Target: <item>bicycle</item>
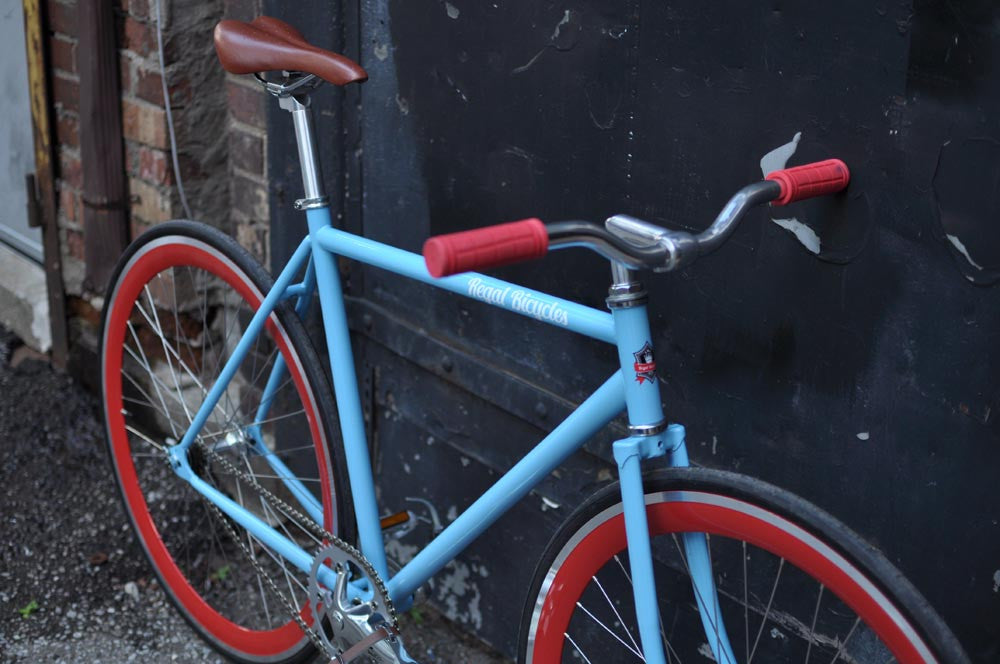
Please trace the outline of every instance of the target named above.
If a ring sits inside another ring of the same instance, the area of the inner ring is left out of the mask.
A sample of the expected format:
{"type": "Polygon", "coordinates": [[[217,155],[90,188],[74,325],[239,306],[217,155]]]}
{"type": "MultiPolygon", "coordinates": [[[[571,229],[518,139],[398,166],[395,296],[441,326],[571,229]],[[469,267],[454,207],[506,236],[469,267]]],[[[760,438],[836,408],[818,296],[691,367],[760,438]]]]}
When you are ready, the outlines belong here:
{"type": "Polygon", "coordinates": [[[302,661],[317,652],[330,661],[409,662],[395,616],[412,604],[415,591],[601,428],[626,411],[629,434],[612,445],[620,477],[578,507],[552,539],[537,567],[521,620],[519,661],[537,664],[630,658],[659,663],[709,658],[733,664],[756,661],[967,662],[960,644],[916,589],[880,554],[827,514],[781,489],[733,473],[690,467],[683,425],[666,423],[662,407],[644,293],[634,271],[671,272],[722,246],[750,208],[841,192],[851,178],[844,162],[835,159],[779,171],[740,190],[701,234],[674,231],[622,214],[601,225],[579,221],[548,223],[533,219],[430,238],[421,256],[337,229],[332,225],[313,136],[308,92],[323,81],[341,86],[367,78],[359,64],[311,45],[289,24],[263,16],[251,22],[223,21],[216,27],[216,51],[228,72],[254,75],[293,117],[305,192],[294,206],[306,213],[309,232],[275,280],[234,240],[211,227],[187,221],[166,222],[142,234],[122,255],[107,291],[101,329],[101,380],[110,455],[127,514],[161,584],[182,614],[211,645],[235,661],[302,661]],[[382,531],[408,519],[405,513],[380,520],[337,259],[354,260],[614,345],[621,366],[562,422],[403,567],[390,575],[382,531]],[[475,272],[570,247],[593,249],[611,261],[608,313],[475,272]],[[317,294],[334,385],[332,392],[301,320],[317,294]],[[664,458],[670,467],[643,470],[643,462],[664,458]],[[282,70],[279,81],[264,73],[282,70]]]}

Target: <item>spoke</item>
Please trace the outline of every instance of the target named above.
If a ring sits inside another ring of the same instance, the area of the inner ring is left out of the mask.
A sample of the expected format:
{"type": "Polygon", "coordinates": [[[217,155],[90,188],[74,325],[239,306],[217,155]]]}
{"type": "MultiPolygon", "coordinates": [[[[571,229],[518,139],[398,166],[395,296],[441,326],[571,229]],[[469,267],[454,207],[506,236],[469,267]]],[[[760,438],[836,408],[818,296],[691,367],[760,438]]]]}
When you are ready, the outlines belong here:
{"type": "MultiPolygon", "coordinates": [[[[165,447],[155,442],[135,428],[126,424],[126,430],[153,447],[163,454],[166,450],[165,447]]],[[[146,456],[163,456],[161,455],[155,455],[149,454],[146,456]]],[[[139,454],[133,453],[132,456],[140,456],[139,454]]]]}
{"type": "Polygon", "coordinates": [[[785,559],[781,557],[768,602],[760,627],[756,636],[751,654],[747,664],[751,664],[758,646],[772,606],[785,561],[785,559]]]}
{"type": "MultiPolygon", "coordinates": [[[[660,626],[660,632],[667,650],[668,664],[670,663],[671,653],[678,663],[682,660],[674,649],[666,635],[663,619],[662,612],[660,612],[659,620],[660,626]]],[[[620,558],[618,554],[614,554],[614,558],[624,576],[629,584],[630,589],[633,587],[631,578],[620,558]]]]}
{"type": "Polygon", "coordinates": [[[641,650],[634,637],[611,600],[610,599],[596,575],[591,578],[595,583],[604,597],[608,604],[625,631],[636,651],[641,651],[641,650]]]}
{"type": "MultiPolygon", "coordinates": [[[[153,387],[165,413],[170,413],[168,409],[159,388],[157,384],[159,381],[153,372],[149,363],[146,357],[140,341],[131,321],[127,321],[127,325],[141,357],[141,362],[126,344],[123,344],[123,348],[135,359],[143,366],[153,382],[153,387]]],[[[178,438],[178,434],[172,419],[168,414],[167,419],[174,438],[178,438]]]]}
{"type": "MultiPolygon", "coordinates": [[[[148,283],[143,287],[152,312],[156,329],[163,348],[164,354],[177,394],[179,400],[186,416],[190,422],[193,418],[184,399],[179,383],[177,375],[170,357],[170,349],[167,343],[166,336],[160,323],[155,303],[149,290],[148,283]]],[[[142,312],[142,308],[137,300],[136,305],[140,312],[142,312]]]]}
{"type": "Polygon", "coordinates": [[[587,657],[576,643],[568,633],[564,634],[576,651],[584,660],[588,664],[592,664],[591,660],[587,657]]]}
{"type": "MultiPolygon", "coordinates": [[[[692,587],[696,597],[696,606],[700,613],[703,606],[706,611],[709,605],[696,584],[692,575],[682,547],[677,537],[676,533],[672,533],[672,538],[679,554],[686,573],[691,582],[692,587]]],[[[708,621],[718,637],[719,631],[717,622],[713,621],[713,616],[709,616],[708,621]]],[[[710,637],[706,633],[706,639],[710,637]]]]}
{"type": "MultiPolygon", "coordinates": [[[[201,390],[203,395],[208,393],[206,389],[199,378],[193,372],[182,359],[178,351],[166,344],[166,341],[162,330],[160,330],[160,337],[163,342],[166,358],[169,363],[169,356],[172,355],[177,360],[178,364],[184,371],[195,383],[201,390]]],[[[154,305],[154,318],[152,321],[140,303],[136,302],[135,306],[148,324],[157,326],[159,329],[159,321],[154,305]]]]}
{"type": "MultiPolygon", "coordinates": [[[[269,628],[273,628],[273,623],[267,601],[266,593],[264,592],[260,569],[253,543],[254,539],[250,531],[245,529],[247,544],[247,551],[251,559],[260,592],[261,603],[267,619],[269,628]]],[[[235,478],[235,483],[239,505],[247,507],[242,492],[241,485],[239,478],[235,478]]]]}
{"type": "Polygon", "coordinates": [[[816,602],[810,628],[810,636],[804,664],[808,664],[811,654],[811,649],[816,639],[815,629],[822,598],[825,588],[824,584],[820,584],[816,602]]]}
{"type": "Polygon", "coordinates": [[[841,644],[830,664],[834,664],[839,659],[845,648],[848,642],[855,632],[855,631],[861,620],[860,616],[857,616],[847,636],[841,644]]]}
{"type": "MultiPolygon", "coordinates": [[[[259,500],[262,507],[265,512],[270,513],[286,536],[290,541],[295,542],[295,538],[291,534],[285,526],[282,520],[260,495],[259,500]]],[[[287,584],[292,603],[294,603],[295,607],[297,613],[301,613],[301,606],[292,586],[292,577],[289,573],[287,565],[281,563],[281,568],[287,584]]]]}
{"type": "MultiPolygon", "coordinates": [[[[719,653],[720,657],[729,660],[728,656],[723,651],[721,645],[721,630],[719,626],[722,625],[721,618],[719,614],[720,608],[718,600],[718,593],[714,592],[712,607],[714,618],[716,641],[717,650],[714,652],[719,653]]],[[[714,565],[712,557],[711,544],[711,538],[707,533],[705,536],[708,554],[710,575],[714,575],[714,565]]],[[[736,664],[734,662],[729,664],[736,664]]]]}
{"type": "Polygon", "coordinates": [[[742,556],[743,578],[743,595],[745,638],[745,657],[748,662],[750,658],[749,633],[749,610],[748,587],[748,557],[746,541],[742,539],[742,556]]]}
{"type": "Polygon", "coordinates": [[[600,620],[578,601],[575,605],[580,609],[624,647],[641,660],[645,661],[643,655],[624,641],[600,620]]]}
{"type": "MultiPolygon", "coordinates": [[[[300,415],[306,413],[304,408],[293,412],[262,420],[258,420],[250,423],[244,426],[238,426],[213,432],[200,436],[201,441],[208,441],[235,432],[241,431],[252,426],[258,426],[300,415]]],[[[282,453],[304,449],[312,449],[314,445],[307,445],[289,450],[279,450],[282,453]]],[[[261,456],[273,455],[277,453],[269,450],[268,454],[261,454],[261,456]]]]}

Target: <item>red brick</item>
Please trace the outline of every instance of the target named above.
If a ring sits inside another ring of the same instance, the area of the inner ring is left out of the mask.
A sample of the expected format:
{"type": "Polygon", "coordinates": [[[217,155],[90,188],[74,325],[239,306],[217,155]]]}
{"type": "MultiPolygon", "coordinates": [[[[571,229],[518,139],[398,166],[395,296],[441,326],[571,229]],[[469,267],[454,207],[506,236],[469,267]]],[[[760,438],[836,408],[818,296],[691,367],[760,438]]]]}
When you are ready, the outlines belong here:
{"type": "Polygon", "coordinates": [[[124,20],[122,45],[128,50],[145,57],[151,54],[156,47],[155,29],[128,16],[124,20]]]}
{"type": "Polygon", "coordinates": [[[144,222],[133,215],[130,220],[130,239],[134,239],[150,228],[152,224],[144,222]]]}
{"type": "Polygon", "coordinates": [[[133,17],[139,19],[151,18],[155,20],[155,15],[150,12],[151,8],[148,0],[122,0],[122,10],[133,17]]]}
{"type": "Polygon", "coordinates": [[[154,184],[167,185],[171,184],[171,172],[169,166],[169,160],[166,152],[150,148],[144,146],[140,146],[137,151],[138,159],[138,170],[137,175],[141,179],[154,184]]]}
{"type": "Polygon", "coordinates": [[[83,233],[75,230],[65,230],[65,240],[68,254],[82,261],[85,260],[84,257],[85,246],[83,233]]]}
{"type": "Polygon", "coordinates": [[[61,144],[79,147],[79,121],[76,114],[63,112],[59,114],[56,126],[56,133],[57,141],[61,144]]]}
{"type": "Polygon", "coordinates": [[[224,18],[246,21],[250,21],[257,17],[259,10],[257,6],[258,3],[246,0],[225,0],[224,7],[224,18]]]}
{"type": "Polygon", "coordinates": [[[239,121],[262,129],[266,127],[266,121],[264,103],[265,99],[262,91],[253,89],[231,82],[227,82],[227,99],[228,107],[234,118],[239,121]]]}
{"type": "Polygon", "coordinates": [[[79,83],[75,78],[71,78],[58,74],[53,77],[53,86],[54,100],[57,104],[61,105],[62,109],[78,112],[79,108],[79,83]]]}
{"type": "Polygon", "coordinates": [[[240,169],[256,175],[264,175],[264,144],[262,138],[236,128],[231,128],[229,138],[229,159],[231,164],[240,169]]]}
{"type": "Polygon", "coordinates": [[[82,223],[82,200],[80,195],[75,191],[65,186],[60,192],[59,199],[59,208],[67,220],[74,223],[82,223]]]}
{"type": "Polygon", "coordinates": [[[153,185],[135,178],[129,178],[129,187],[132,216],[148,223],[156,223],[168,220],[173,217],[173,207],[170,192],[165,192],[153,185]]]}
{"type": "Polygon", "coordinates": [[[135,84],[133,90],[136,96],[159,106],[164,106],[162,90],[162,81],[159,72],[151,71],[139,66],[136,70],[135,84]]]}
{"type": "Polygon", "coordinates": [[[79,158],[65,150],[61,150],[59,157],[59,176],[66,184],[75,189],[83,189],[82,166],[79,158]]]}
{"type": "Polygon", "coordinates": [[[64,37],[58,36],[53,38],[50,42],[51,65],[55,68],[72,73],[76,73],[76,59],[75,55],[76,47],[76,41],[64,37]]]}
{"type": "Polygon", "coordinates": [[[133,68],[131,59],[126,56],[124,51],[119,51],[119,58],[120,80],[121,93],[123,96],[128,95],[133,92],[133,76],[132,72],[133,68]]]}
{"type": "Polygon", "coordinates": [[[251,219],[257,221],[266,221],[269,215],[267,190],[265,186],[242,176],[234,175],[231,179],[232,204],[234,209],[241,212],[251,219]]]}
{"type": "Polygon", "coordinates": [[[165,113],[163,109],[139,102],[124,100],[122,104],[122,114],[123,134],[126,139],[133,140],[154,147],[163,149],[167,148],[167,139],[165,113]]]}
{"type": "Polygon", "coordinates": [[[70,36],[76,36],[77,32],[77,9],[76,4],[68,4],[54,0],[49,0],[46,4],[47,8],[47,17],[49,29],[53,32],[60,33],[70,36]]]}

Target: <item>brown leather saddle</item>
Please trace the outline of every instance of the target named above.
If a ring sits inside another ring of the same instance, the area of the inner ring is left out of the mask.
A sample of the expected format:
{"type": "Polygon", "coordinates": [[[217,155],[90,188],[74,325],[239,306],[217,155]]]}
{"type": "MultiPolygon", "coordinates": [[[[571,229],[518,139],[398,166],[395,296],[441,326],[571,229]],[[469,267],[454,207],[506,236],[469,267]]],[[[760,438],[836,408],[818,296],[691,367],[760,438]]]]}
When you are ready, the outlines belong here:
{"type": "Polygon", "coordinates": [[[235,20],[224,20],[217,24],[214,33],[214,43],[220,62],[225,70],[237,74],[246,74],[285,70],[313,74],[333,84],[342,86],[352,82],[363,82],[369,77],[362,67],[346,57],[309,44],[300,32],[287,23],[271,17],[261,16],[249,23],[235,20]]]}

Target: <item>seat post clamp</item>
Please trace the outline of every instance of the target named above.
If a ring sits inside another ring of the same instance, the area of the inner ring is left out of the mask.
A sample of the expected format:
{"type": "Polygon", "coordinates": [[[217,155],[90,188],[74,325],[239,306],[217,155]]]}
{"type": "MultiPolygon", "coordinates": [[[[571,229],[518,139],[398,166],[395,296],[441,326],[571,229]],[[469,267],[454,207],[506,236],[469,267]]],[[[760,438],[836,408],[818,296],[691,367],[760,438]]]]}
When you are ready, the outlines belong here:
{"type": "Polygon", "coordinates": [[[305,210],[324,207],[328,207],[329,203],[329,197],[325,195],[319,197],[298,199],[294,203],[294,209],[299,210],[305,210]]]}

